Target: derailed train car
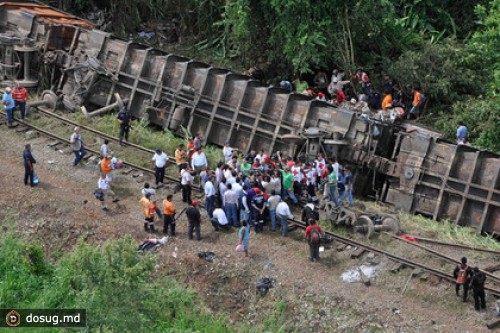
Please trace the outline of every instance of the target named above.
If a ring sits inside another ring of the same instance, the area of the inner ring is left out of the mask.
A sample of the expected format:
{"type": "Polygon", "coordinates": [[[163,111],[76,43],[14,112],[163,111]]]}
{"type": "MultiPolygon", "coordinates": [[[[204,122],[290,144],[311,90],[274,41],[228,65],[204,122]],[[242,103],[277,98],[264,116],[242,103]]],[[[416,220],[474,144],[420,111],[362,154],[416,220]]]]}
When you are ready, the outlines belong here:
{"type": "Polygon", "coordinates": [[[412,213],[419,213],[434,219],[449,219],[455,223],[474,227],[479,232],[500,233],[500,160],[498,155],[464,146],[458,146],[441,140],[440,135],[418,127],[398,126],[360,118],[354,112],[269,86],[245,76],[129,41],[116,38],[105,32],[94,29],[92,23],[50,7],[36,1],[0,2],[0,81],[5,86],[17,81],[29,87],[39,86],[41,77],[60,98],[65,109],[75,112],[83,106],[90,110],[102,108],[113,103],[118,93],[136,118],[148,118],[152,122],[174,132],[186,127],[191,133],[202,132],[209,143],[221,145],[227,141],[243,150],[261,148],[269,152],[280,150],[312,159],[319,151],[357,167],[357,191],[412,213]]]}

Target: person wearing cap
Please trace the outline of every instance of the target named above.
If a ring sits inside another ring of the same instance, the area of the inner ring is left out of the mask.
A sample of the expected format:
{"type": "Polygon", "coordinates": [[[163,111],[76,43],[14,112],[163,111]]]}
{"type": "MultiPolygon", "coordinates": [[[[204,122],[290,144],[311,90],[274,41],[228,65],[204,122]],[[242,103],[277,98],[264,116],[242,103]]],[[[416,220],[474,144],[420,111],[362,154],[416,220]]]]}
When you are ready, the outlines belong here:
{"type": "Polygon", "coordinates": [[[7,87],[3,95],[2,99],[2,103],[4,106],[5,110],[7,114],[7,125],[8,127],[12,127],[13,118],[14,114],[15,102],[12,96],[11,92],[12,92],[10,87],[7,87]]]}
{"type": "Polygon", "coordinates": [[[22,86],[18,81],[17,84],[12,91],[12,96],[15,102],[15,107],[19,107],[19,108],[21,115],[21,121],[24,121],[25,117],[26,105],[26,101],[28,96],[28,92],[26,88],[22,86]]]}
{"type": "Polygon", "coordinates": [[[154,224],[155,205],[151,199],[152,195],[150,192],[146,192],[144,197],[142,197],[139,203],[140,203],[141,207],[143,210],[144,219],[145,219],[144,225],[144,229],[146,232],[150,231],[154,233],[156,232],[154,224]]]}
{"type": "Polygon", "coordinates": [[[293,86],[291,82],[286,80],[282,80],[280,83],[280,88],[287,90],[289,93],[293,92],[293,86]]]}
{"type": "Polygon", "coordinates": [[[163,180],[165,176],[165,171],[166,163],[168,162],[169,158],[166,153],[163,152],[162,149],[159,148],[155,150],[155,153],[152,158],[150,162],[152,167],[154,166],[155,172],[155,180],[156,186],[160,186],[163,185],[163,180]]]}
{"type": "Polygon", "coordinates": [[[461,258],[461,263],[456,266],[453,272],[453,276],[454,276],[456,280],[455,290],[458,297],[459,295],[459,291],[461,284],[464,290],[463,295],[463,302],[465,303],[467,300],[469,285],[470,281],[470,277],[472,274],[471,268],[467,264],[467,260],[466,256],[461,258]]]}
{"type": "Polygon", "coordinates": [[[123,106],[120,110],[117,116],[117,118],[120,124],[119,138],[119,142],[123,147],[123,137],[128,142],[129,133],[131,125],[131,121],[132,119],[131,115],[128,111],[127,107],[123,106]]]}
{"type": "Polygon", "coordinates": [[[352,206],[353,202],[352,191],[352,174],[350,170],[350,167],[346,165],[344,168],[343,172],[342,183],[344,186],[344,190],[342,194],[340,196],[338,202],[339,207],[344,201],[347,196],[348,202],[348,207],[352,206]]]}
{"type": "Polygon", "coordinates": [[[481,272],[477,266],[472,269],[472,276],[469,287],[472,288],[475,305],[474,306],[476,311],[480,311],[480,309],[486,309],[485,292],[484,287],[486,276],[483,272],[481,272]]]}
{"type": "Polygon", "coordinates": [[[318,91],[318,94],[316,98],[316,100],[326,102],[326,97],[324,93],[320,91],[319,93],[318,91]]]}
{"type": "Polygon", "coordinates": [[[191,241],[193,238],[193,231],[197,232],[196,233],[197,240],[200,241],[201,239],[201,215],[197,207],[198,205],[198,201],[194,200],[193,200],[188,208],[187,207],[186,213],[188,220],[188,237],[191,241]]]}
{"type": "Polygon", "coordinates": [[[78,126],[74,128],[74,131],[70,138],[70,145],[72,150],[75,155],[75,159],[73,163],[73,166],[77,166],[86,154],[86,150],[85,149],[82,141],[82,137],[80,133],[80,126],[79,128],[78,126]]]}

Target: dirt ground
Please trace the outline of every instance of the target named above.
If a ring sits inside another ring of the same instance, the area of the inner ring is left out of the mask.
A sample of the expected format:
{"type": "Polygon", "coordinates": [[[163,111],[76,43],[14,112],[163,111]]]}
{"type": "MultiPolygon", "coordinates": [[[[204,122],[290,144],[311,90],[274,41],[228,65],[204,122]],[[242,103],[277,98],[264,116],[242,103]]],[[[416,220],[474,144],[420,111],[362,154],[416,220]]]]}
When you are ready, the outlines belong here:
{"type": "MultiPolygon", "coordinates": [[[[211,311],[227,313],[233,322],[257,325],[268,318],[274,311],[278,302],[286,305],[285,331],[314,332],[487,332],[485,324],[495,318],[495,303],[493,297],[488,297],[488,309],[482,312],[474,312],[472,298],[465,304],[455,296],[453,285],[423,275],[408,279],[413,270],[408,268],[392,273],[390,269],[394,263],[382,257],[369,258],[366,254],[359,259],[350,259],[350,250],[339,252],[334,248],[325,250],[319,262],[311,263],[308,259],[308,248],[301,230],[293,231],[288,238],[267,231],[262,234],[251,233],[250,246],[251,258],[246,258],[235,250],[237,240],[236,231],[222,233],[214,231],[203,212],[202,241],[187,240],[187,222],[184,215],[177,222],[178,235],[158,251],[159,274],[171,276],[196,291],[211,311]],[[377,275],[369,285],[343,282],[340,276],[345,271],[363,264],[369,265],[368,260],[376,263],[377,275]],[[262,277],[272,277],[277,281],[264,298],[256,293],[256,281],[262,277]],[[198,258],[198,251],[213,251],[217,258],[211,263],[198,258]]],[[[48,254],[69,250],[80,238],[94,245],[129,234],[140,243],[150,236],[142,230],[142,215],[138,204],[140,189],[144,181],[152,180],[149,175],[135,177],[116,171],[112,189],[122,198],[118,204],[112,204],[110,212],[104,212],[91,196],[98,179],[96,166],[91,164],[72,167],[73,155],[48,147],[54,141],[41,137],[26,141],[25,134],[1,125],[0,130],[0,218],[4,232],[13,229],[22,237],[42,242],[48,254]],[[40,185],[33,189],[23,184],[22,149],[26,142],[32,143],[40,185]]],[[[388,239],[396,250],[409,253],[413,250],[388,239]]],[[[178,210],[183,209],[179,193],[174,196],[178,210]]],[[[430,259],[429,254],[419,254],[422,263],[430,259]]],[[[171,188],[160,190],[161,197],[171,192],[171,188]]],[[[161,229],[161,224],[157,222],[157,229],[161,229]]],[[[448,270],[454,270],[450,264],[448,270]]]]}

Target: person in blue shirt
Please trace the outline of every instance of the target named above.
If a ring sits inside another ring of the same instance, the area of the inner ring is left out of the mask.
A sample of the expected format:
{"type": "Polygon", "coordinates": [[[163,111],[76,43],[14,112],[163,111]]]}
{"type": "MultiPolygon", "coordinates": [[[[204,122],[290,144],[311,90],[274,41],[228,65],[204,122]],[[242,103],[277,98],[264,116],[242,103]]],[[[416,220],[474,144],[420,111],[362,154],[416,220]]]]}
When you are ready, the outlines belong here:
{"type": "Polygon", "coordinates": [[[352,174],[350,170],[349,166],[345,166],[342,175],[342,181],[344,188],[344,190],[340,197],[338,201],[338,205],[341,205],[344,201],[347,196],[349,206],[352,206],[353,202],[352,191],[352,174]]]}
{"type": "Polygon", "coordinates": [[[31,187],[35,186],[34,181],[34,166],[33,166],[36,162],[36,161],[32,155],[31,150],[31,145],[27,144],[24,151],[23,152],[23,162],[25,169],[24,185],[28,185],[28,180],[31,187]]]}
{"type": "Polygon", "coordinates": [[[457,123],[458,127],[457,129],[456,136],[457,144],[459,144],[463,139],[468,137],[468,130],[466,126],[464,125],[463,121],[458,121],[457,123]]]}
{"type": "Polygon", "coordinates": [[[3,95],[2,100],[2,104],[3,104],[7,114],[7,126],[12,128],[13,114],[15,106],[15,102],[12,96],[12,92],[10,87],[7,87],[3,95]]]}

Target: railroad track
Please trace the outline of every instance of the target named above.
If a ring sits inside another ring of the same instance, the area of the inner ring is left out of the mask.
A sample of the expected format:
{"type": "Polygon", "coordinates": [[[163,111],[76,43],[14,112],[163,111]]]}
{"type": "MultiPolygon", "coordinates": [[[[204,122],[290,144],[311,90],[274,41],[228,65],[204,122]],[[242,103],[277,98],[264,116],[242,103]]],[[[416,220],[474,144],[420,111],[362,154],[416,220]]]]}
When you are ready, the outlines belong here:
{"type": "MultiPolygon", "coordinates": [[[[343,236],[336,233],[327,231],[326,234],[340,243],[365,249],[366,250],[386,257],[394,261],[413,268],[418,268],[433,275],[450,282],[455,282],[454,277],[450,274],[406,258],[394,254],[343,236]]],[[[41,113],[65,123],[69,125],[78,126],[84,130],[95,134],[101,137],[118,142],[119,139],[75,122],[45,110],[39,109],[41,113]]],[[[70,145],[68,140],[31,124],[24,122],[19,122],[20,125],[29,128],[61,142],[70,145]]],[[[154,175],[154,171],[123,160],[124,165],[143,172],[154,175]]],[[[154,153],[153,150],[131,143],[127,143],[126,146],[149,153],[154,153]]],[[[289,219],[293,224],[302,229],[306,228],[305,222],[295,219],[289,219]]],[[[489,287],[485,287],[490,293],[496,296],[500,296],[500,290],[489,287]]],[[[170,182],[180,183],[178,178],[164,175],[170,182]]],[[[85,148],[90,152],[98,156],[99,152],[95,150],[85,148]]],[[[201,192],[203,190],[198,186],[193,186],[194,189],[201,192]]],[[[6,117],[6,113],[0,110],[0,114],[6,117]]],[[[434,253],[435,257],[443,258],[443,255],[438,255],[434,253]]],[[[494,277],[494,280],[499,281],[499,278],[494,277]]]]}

